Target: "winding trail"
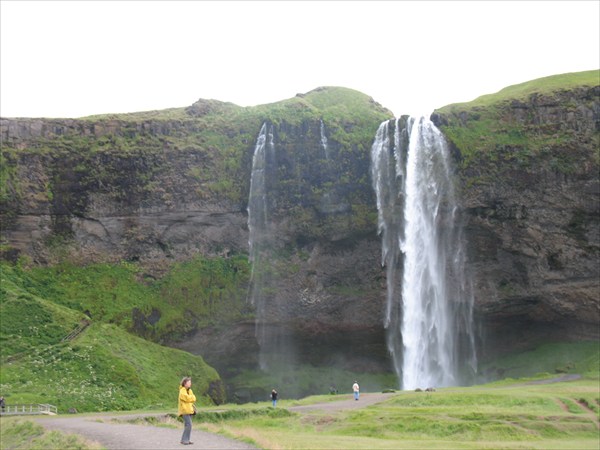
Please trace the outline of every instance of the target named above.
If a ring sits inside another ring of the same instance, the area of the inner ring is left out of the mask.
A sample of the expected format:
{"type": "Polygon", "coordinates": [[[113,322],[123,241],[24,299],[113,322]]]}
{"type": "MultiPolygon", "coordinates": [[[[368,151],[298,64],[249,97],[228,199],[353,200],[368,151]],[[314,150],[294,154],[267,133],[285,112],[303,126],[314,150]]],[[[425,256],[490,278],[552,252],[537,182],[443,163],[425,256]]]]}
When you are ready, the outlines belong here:
{"type": "Polygon", "coordinates": [[[306,413],[318,410],[319,411],[323,411],[332,412],[353,409],[358,409],[382,402],[395,395],[394,393],[366,393],[364,394],[360,394],[360,399],[356,402],[352,395],[340,395],[340,397],[346,397],[346,399],[337,401],[327,402],[308,405],[288,407],[287,410],[300,413],[306,413]]]}
{"type": "Polygon", "coordinates": [[[47,417],[33,419],[47,429],[76,434],[84,437],[88,440],[94,441],[111,450],[152,450],[211,449],[233,450],[242,449],[255,449],[254,446],[215,434],[193,429],[191,437],[194,444],[189,446],[180,444],[182,428],[173,428],[110,422],[114,419],[121,421],[150,416],[160,417],[166,414],[111,415],[101,414],[95,414],[82,417],[47,417]]]}
{"type": "MultiPolygon", "coordinates": [[[[80,435],[88,440],[96,442],[110,450],[151,450],[210,449],[230,450],[245,449],[256,449],[252,445],[211,433],[193,429],[192,436],[193,445],[187,446],[180,444],[182,429],[124,423],[137,418],[152,417],[164,417],[165,413],[139,414],[124,415],[122,414],[99,413],[82,416],[64,416],[40,417],[32,419],[47,429],[80,435]]],[[[359,400],[355,401],[351,395],[340,395],[341,400],[308,405],[288,407],[290,411],[305,414],[317,411],[332,412],[366,407],[386,400],[395,394],[368,393],[361,395],[359,400]]]]}

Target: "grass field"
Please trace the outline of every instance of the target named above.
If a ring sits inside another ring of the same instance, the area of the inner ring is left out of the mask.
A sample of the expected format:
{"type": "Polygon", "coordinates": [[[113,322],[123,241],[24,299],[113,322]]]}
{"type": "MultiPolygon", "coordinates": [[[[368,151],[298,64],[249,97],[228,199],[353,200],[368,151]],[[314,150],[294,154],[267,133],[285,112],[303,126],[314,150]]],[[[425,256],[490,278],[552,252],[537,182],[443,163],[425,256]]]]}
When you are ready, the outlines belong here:
{"type": "MultiPolygon", "coordinates": [[[[281,399],[276,410],[271,408],[269,401],[239,405],[203,406],[194,421],[194,428],[221,434],[251,443],[265,449],[495,449],[598,449],[600,444],[600,396],[598,360],[590,352],[587,344],[572,348],[574,356],[582,355],[582,362],[573,359],[575,366],[586,370],[584,377],[572,381],[556,382],[562,373],[540,374],[532,378],[506,379],[483,385],[439,389],[435,392],[401,391],[393,394],[384,402],[359,409],[341,409],[335,406],[336,401],[350,399],[350,394],[313,396],[298,400],[281,399]],[[294,406],[320,404],[319,409],[304,413],[294,412],[294,406]]],[[[54,448],[40,442],[60,442],[56,448],[86,449],[99,447],[72,436],[44,433],[35,424],[12,418],[2,418],[2,449],[54,448]]],[[[164,422],[157,418],[137,419],[136,423],[158,426],[182,427],[174,418],[174,408],[159,408],[151,411],[165,413],[164,422]]],[[[530,360],[548,357],[548,347],[528,354],[530,360]]],[[[518,355],[506,360],[510,364],[520,360],[518,355]]],[[[551,365],[556,363],[555,359],[547,358],[551,365]]]]}
{"type": "Polygon", "coordinates": [[[56,431],[47,431],[40,425],[21,418],[2,418],[0,421],[0,449],[5,450],[46,449],[75,450],[91,450],[102,449],[102,446],[76,435],[63,433],[56,431]]]}
{"type": "MultiPolygon", "coordinates": [[[[194,421],[194,428],[221,434],[251,443],[262,449],[540,449],[598,449],[600,444],[600,392],[597,376],[566,382],[553,382],[554,375],[532,381],[515,380],[462,388],[446,388],[431,392],[397,392],[384,402],[363,408],[340,410],[324,408],[306,413],[287,411],[297,405],[324,404],[334,405],[336,400],[350,399],[350,395],[309,397],[301,400],[281,400],[275,410],[266,402],[242,405],[226,405],[218,407],[203,407],[194,421]]],[[[99,447],[80,438],[53,433],[44,435],[37,425],[24,423],[22,419],[2,418],[2,449],[53,448],[39,444],[43,442],[61,442],[58,448],[95,449],[99,447]]],[[[173,411],[169,410],[164,420],[154,417],[133,421],[139,424],[170,427],[183,427],[172,416],[173,411]]]]}
{"type": "MultiPolygon", "coordinates": [[[[216,422],[210,419],[200,425],[203,429],[253,441],[261,448],[276,449],[320,449],[465,448],[526,448],[597,449],[599,445],[599,388],[597,379],[584,379],[570,382],[542,384],[526,384],[531,382],[502,383],[464,388],[446,388],[433,393],[417,392],[400,392],[384,403],[357,410],[295,414],[289,417],[269,417],[258,414],[216,422]]],[[[286,408],[297,402],[283,400],[278,407],[286,408]]],[[[322,397],[304,399],[302,403],[323,401],[322,397]]]]}

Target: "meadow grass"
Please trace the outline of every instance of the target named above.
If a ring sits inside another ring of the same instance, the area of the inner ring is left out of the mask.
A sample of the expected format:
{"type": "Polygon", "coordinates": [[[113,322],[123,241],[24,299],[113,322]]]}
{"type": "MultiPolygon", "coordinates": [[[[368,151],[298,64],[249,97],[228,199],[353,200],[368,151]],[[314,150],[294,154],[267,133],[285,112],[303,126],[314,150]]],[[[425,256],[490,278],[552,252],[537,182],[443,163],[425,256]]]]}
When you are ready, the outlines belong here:
{"type": "Polygon", "coordinates": [[[112,324],[93,324],[80,336],[73,341],[52,345],[40,345],[17,360],[4,362],[0,376],[0,389],[8,403],[49,403],[57,406],[60,413],[66,413],[70,407],[82,411],[130,410],[136,408],[176,408],[178,384],[182,376],[190,375],[196,380],[194,387],[200,404],[208,404],[212,400],[206,396],[212,382],[218,382],[219,375],[199,357],[182,351],[161,346],[132,335],[112,324]]]}
{"type": "MultiPolygon", "coordinates": [[[[444,388],[433,392],[404,391],[393,394],[384,402],[361,409],[338,410],[325,407],[306,413],[291,412],[286,408],[300,404],[331,404],[332,400],[346,399],[350,396],[313,396],[298,400],[282,400],[275,409],[265,402],[243,405],[204,406],[194,420],[194,427],[248,442],[265,449],[399,449],[407,448],[464,449],[596,449],[600,443],[598,406],[600,402],[600,391],[596,377],[548,384],[532,384],[538,381],[518,380],[467,387],[444,388]],[[583,400],[589,405],[595,405],[595,409],[581,406],[583,400]]],[[[163,418],[147,417],[117,420],[140,424],[182,428],[171,410],[163,418]]],[[[31,442],[26,431],[17,437],[3,436],[3,442],[13,438],[31,442]]],[[[6,448],[37,448],[28,444],[6,448]]],[[[92,447],[64,447],[60,448],[96,448],[92,447]]]]}
{"type": "Polygon", "coordinates": [[[294,366],[276,365],[272,366],[268,372],[257,370],[244,370],[228,381],[238,389],[256,393],[264,392],[264,399],[267,399],[273,387],[280,393],[280,399],[298,399],[310,395],[322,395],[336,399],[336,395],[331,395],[331,388],[336,389],[339,394],[350,393],[354,380],[360,380],[360,386],[369,391],[380,391],[384,389],[394,389],[398,387],[398,381],[395,373],[378,373],[358,372],[336,367],[316,367],[309,364],[299,364],[294,366]]]}
{"type": "MultiPolygon", "coordinates": [[[[312,448],[333,449],[446,448],[549,448],[576,449],[599,448],[598,415],[578,405],[581,397],[596,405],[600,403],[598,383],[595,379],[583,379],[578,381],[536,385],[522,380],[499,386],[493,384],[469,387],[440,389],[435,393],[401,391],[382,403],[358,410],[332,411],[325,410],[279,417],[251,414],[244,418],[233,415],[218,422],[205,420],[200,426],[208,431],[218,432],[228,436],[250,440],[260,447],[272,449],[299,449],[312,448]]],[[[329,399],[324,396],[305,398],[302,403],[318,403],[329,399]]],[[[202,411],[195,422],[200,422],[211,413],[202,411]]]]}
{"type": "Polygon", "coordinates": [[[589,377],[598,376],[598,367],[600,367],[600,354],[597,341],[581,341],[579,342],[563,342],[545,343],[533,349],[521,352],[508,354],[481,364],[479,371],[483,373],[496,372],[500,371],[504,378],[522,378],[538,373],[549,372],[559,374],[581,374],[589,377]]]}
{"type": "Polygon", "coordinates": [[[77,435],[45,430],[42,426],[34,422],[13,417],[7,418],[0,418],[0,449],[5,450],[46,449],[77,450],[96,450],[104,448],[99,444],[77,435]]]}

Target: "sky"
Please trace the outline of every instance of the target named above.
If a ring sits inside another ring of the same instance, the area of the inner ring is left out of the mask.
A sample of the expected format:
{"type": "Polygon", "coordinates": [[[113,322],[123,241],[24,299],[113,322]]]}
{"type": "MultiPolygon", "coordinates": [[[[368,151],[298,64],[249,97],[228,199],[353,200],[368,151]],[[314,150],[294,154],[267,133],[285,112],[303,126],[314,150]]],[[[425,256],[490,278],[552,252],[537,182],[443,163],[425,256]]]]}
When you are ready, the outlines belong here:
{"type": "Polygon", "coordinates": [[[80,117],[95,114],[134,112],[188,106],[200,98],[228,101],[243,106],[271,103],[323,86],[342,86],[362,91],[398,115],[423,114],[451,103],[469,101],[481,95],[495,92],[507,86],[550,75],[600,68],[600,1],[464,1],[382,1],[218,1],[98,1],[0,1],[0,116],[5,117],[80,117]]]}

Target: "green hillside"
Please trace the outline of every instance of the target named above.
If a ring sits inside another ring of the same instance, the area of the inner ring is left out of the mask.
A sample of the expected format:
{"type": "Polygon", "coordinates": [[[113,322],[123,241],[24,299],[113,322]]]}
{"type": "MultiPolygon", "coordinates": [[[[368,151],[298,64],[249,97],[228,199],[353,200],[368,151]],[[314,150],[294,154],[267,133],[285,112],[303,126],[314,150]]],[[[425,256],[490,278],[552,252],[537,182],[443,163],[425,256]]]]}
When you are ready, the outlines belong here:
{"type": "Polygon", "coordinates": [[[14,269],[7,264],[3,264],[0,288],[0,334],[1,352],[0,356],[4,362],[7,358],[30,352],[41,345],[56,345],[74,329],[78,326],[85,316],[80,312],[53,303],[28,291],[26,283],[14,273],[14,269]]]}
{"type": "MultiPolygon", "coordinates": [[[[79,321],[88,316],[94,321],[113,323],[131,332],[159,343],[182,336],[199,326],[213,325],[252,316],[247,309],[246,296],[249,273],[249,266],[246,256],[233,256],[229,258],[208,258],[198,257],[190,261],[172,264],[168,271],[160,280],[144,279],[142,267],[134,263],[102,264],[79,266],[66,262],[48,267],[37,266],[26,269],[4,263],[2,267],[4,283],[2,293],[8,301],[2,306],[7,318],[28,312],[23,300],[33,298],[47,307],[62,308],[65,314],[77,314],[69,323],[61,317],[59,323],[66,323],[58,334],[61,338],[74,328],[79,321]]],[[[17,327],[6,322],[7,334],[19,334],[19,331],[11,331],[10,327],[17,327]]]]}
{"type": "MultiPolygon", "coordinates": [[[[201,397],[200,403],[223,402],[224,388],[217,373],[200,358],[185,352],[161,346],[133,335],[111,322],[120,316],[113,310],[95,320],[75,339],[62,341],[85,317],[81,311],[82,305],[75,300],[68,301],[61,297],[66,292],[52,287],[53,282],[60,285],[61,277],[40,279],[47,282],[44,288],[76,309],[62,306],[39,295],[42,283],[19,269],[2,264],[1,317],[0,337],[2,345],[0,383],[0,391],[9,404],[20,403],[50,403],[58,406],[61,413],[75,407],[78,411],[118,410],[154,407],[175,408],[178,384],[182,376],[193,376],[195,392],[201,397]]],[[[88,300],[87,306],[102,308],[111,304],[92,297],[86,297],[84,290],[79,296],[88,300]]],[[[93,270],[78,267],[78,281],[71,286],[80,286],[82,281],[94,274],[93,270]]],[[[123,316],[130,304],[120,305],[123,316]]],[[[54,269],[38,269],[49,276],[54,269]]],[[[139,291],[131,295],[141,295],[139,291]]]]}
{"type": "Polygon", "coordinates": [[[600,70],[589,70],[591,71],[578,72],[554,75],[537,79],[506,87],[496,93],[483,95],[472,101],[452,104],[448,105],[436,110],[437,113],[446,114],[458,111],[462,111],[474,108],[493,105],[500,102],[512,100],[523,100],[528,98],[531,94],[547,95],[557,91],[568,90],[584,86],[591,87],[600,85],[600,70]]]}

